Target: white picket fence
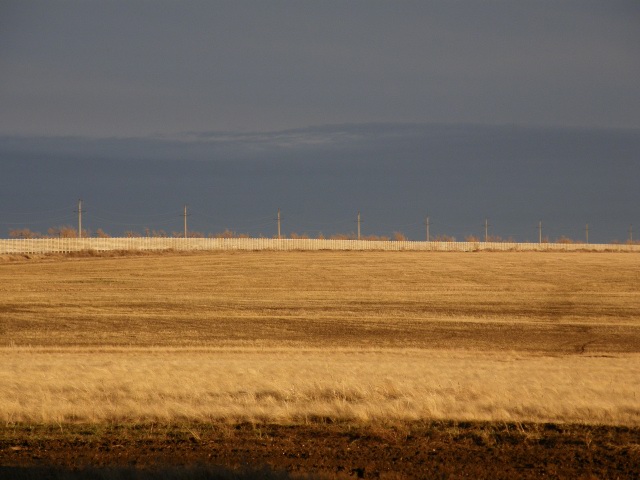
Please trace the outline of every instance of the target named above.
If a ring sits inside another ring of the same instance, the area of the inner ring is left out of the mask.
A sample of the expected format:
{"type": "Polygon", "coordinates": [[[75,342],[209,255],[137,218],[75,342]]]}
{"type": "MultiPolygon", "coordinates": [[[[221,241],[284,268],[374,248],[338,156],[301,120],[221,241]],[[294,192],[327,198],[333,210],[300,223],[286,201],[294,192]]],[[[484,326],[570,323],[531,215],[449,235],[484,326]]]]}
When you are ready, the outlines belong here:
{"type": "Polygon", "coordinates": [[[618,244],[541,243],[468,242],[384,241],[315,239],[226,238],[160,238],[136,237],[134,238],[58,238],[34,239],[0,239],[0,254],[30,254],[63,253],[82,251],[142,251],[165,250],[188,251],[204,250],[219,251],[237,250],[254,251],[268,250],[273,251],[316,251],[323,250],[346,251],[433,251],[460,252],[483,251],[591,251],[640,252],[640,245],[618,244]]]}

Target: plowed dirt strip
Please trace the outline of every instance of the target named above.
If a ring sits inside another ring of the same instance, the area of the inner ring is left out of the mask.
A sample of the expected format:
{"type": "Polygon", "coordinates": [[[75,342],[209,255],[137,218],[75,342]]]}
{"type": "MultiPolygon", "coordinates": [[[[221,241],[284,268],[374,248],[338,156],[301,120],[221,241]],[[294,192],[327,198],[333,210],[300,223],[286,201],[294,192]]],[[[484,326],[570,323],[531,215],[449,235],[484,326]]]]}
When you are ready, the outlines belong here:
{"type": "Polygon", "coordinates": [[[228,473],[248,468],[261,469],[258,473],[239,475],[234,478],[262,478],[267,471],[289,473],[278,478],[292,478],[303,473],[322,478],[636,478],[640,475],[640,429],[547,424],[414,423],[363,427],[343,424],[320,424],[285,426],[259,424],[223,425],[191,424],[175,425],[97,426],[31,427],[23,425],[1,428],[0,438],[0,474],[26,474],[41,465],[64,476],[64,471],[101,467],[121,467],[127,478],[136,478],[136,472],[152,470],[158,474],[182,466],[182,476],[165,478],[204,478],[196,472],[220,472],[220,466],[228,473]],[[190,477],[188,466],[199,466],[190,477]]]}

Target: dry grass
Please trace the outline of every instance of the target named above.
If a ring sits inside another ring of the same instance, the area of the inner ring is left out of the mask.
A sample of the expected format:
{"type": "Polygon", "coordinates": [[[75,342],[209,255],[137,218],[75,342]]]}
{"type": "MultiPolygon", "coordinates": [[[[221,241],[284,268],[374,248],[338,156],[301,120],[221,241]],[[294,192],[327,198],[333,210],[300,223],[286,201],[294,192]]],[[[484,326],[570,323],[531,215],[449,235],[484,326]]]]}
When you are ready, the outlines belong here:
{"type": "Polygon", "coordinates": [[[443,419],[501,421],[565,422],[640,425],[640,354],[621,358],[579,357],[550,358],[507,354],[482,354],[455,351],[393,350],[346,350],[203,351],[138,351],[84,352],[80,350],[61,352],[31,351],[27,349],[3,349],[0,353],[0,413],[3,422],[63,423],[71,421],[94,422],[201,421],[298,423],[327,419],[363,422],[394,422],[425,419],[443,419]]]}
{"type": "Polygon", "coordinates": [[[640,308],[640,256],[628,254],[542,253],[513,253],[247,252],[243,253],[172,254],[139,257],[38,259],[0,264],[0,418],[6,422],[200,420],[301,422],[324,418],[366,421],[436,419],[575,422],[640,425],[640,308]]]}
{"type": "Polygon", "coordinates": [[[39,260],[0,264],[0,345],[60,346],[152,345],[173,346],[292,346],[452,348],[529,351],[549,353],[612,352],[640,352],[640,255],[627,254],[541,253],[483,253],[249,252],[245,253],[175,254],[137,257],[39,260]]]}

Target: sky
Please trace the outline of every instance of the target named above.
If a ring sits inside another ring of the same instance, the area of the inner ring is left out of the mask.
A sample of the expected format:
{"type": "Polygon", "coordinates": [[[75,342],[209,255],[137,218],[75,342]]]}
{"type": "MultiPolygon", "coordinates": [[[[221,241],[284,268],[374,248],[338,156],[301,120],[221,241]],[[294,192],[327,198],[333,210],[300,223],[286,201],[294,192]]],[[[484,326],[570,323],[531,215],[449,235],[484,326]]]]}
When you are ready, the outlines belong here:
{"type": "Polygon", "coordinates": [[[163,1],[58,1],[4,0],[0,8],[0,237],[16,227],[44,231],[55,224],[73,224],[77,198],[83,198],[87,227],[118,234],[126,230],[161,229],[180,230],[182,205],[189,204],[191,228],[213,233],[227,228],[255,235],[274,235],[276,209],[282,209],[284,232],[327,234],[354,231],[357,212],[361,210],[365,234],[389,235],[398,230],[415,240],[424,239],[424,218],[429,215],[432,234],[483,236],[486,217],[492,234],[523,241],[536,239],[539,220],[550,239],[564,236],[582,240],[588,222],[592,241],[626,240],[631,224],[640,232],[640,4],[635,1],[358,1],[163,1]]]}

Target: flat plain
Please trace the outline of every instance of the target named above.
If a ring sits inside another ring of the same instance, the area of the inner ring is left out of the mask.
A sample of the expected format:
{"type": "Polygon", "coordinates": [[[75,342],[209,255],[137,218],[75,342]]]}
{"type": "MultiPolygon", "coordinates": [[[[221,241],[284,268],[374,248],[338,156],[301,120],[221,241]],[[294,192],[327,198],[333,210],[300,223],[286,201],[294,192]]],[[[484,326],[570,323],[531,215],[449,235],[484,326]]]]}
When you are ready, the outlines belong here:
{"type": "MultiPolygon", "coordinates": [[[[15,434],[3,433],[2,465],[27,465],[28,448],[11,450],[34,426],[52,434],[47,428],[100,430],[105,425],[158,425],[187,432],[190,439],[202,440],[208,427],[266,429],[334,429],[385,432],[373,436],[402,449],[399,439],[453,431],[464,437],[466,428],[483,441],[513,431],[522,443],[545,441],[545,425],[563,425],[570,440],[575,427],[590,452],[610,446],[640,464],[640,351],[640,254],[620,253],[475,252],[471,253],[366,252],[236,252],[170,253],[52,256],[0,260],[0,418],[15,434]],[[624,445],[617,445],[612,433],[625,428],[624,445]],[[599,428],[606,428],[602,440],[589,438],[599,428]]],[[[314,468],[295,467],[335,475],[355,472],[336,465],[314,468]]],[[[402,472],[400,460],[376,471],[402,472]]],[[[291,464],[265,461],[271,466],[291,470],[291,464]]],[[[593,473],[593,461],[583,471],[593,473]]]]}
{"type": "Polygon", "coordinates": [[[514,351],[558,355],[580,353],[636,353],[640,351],[638,331],[640,327],[640,256],[633,254],[530,253],[297,252],[237,252],[85,258],[54,257],[0,264],[0,313],[2,317],[1,346],[67,347],[148,346],[179,347],[285,347],[307,348],[362,347],[514,351]]]}

